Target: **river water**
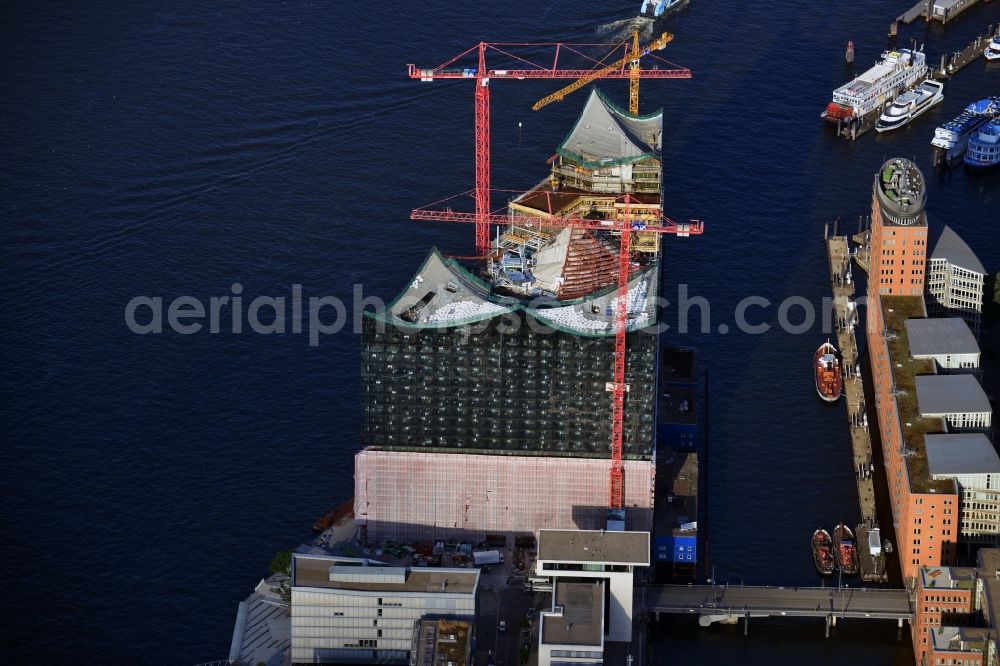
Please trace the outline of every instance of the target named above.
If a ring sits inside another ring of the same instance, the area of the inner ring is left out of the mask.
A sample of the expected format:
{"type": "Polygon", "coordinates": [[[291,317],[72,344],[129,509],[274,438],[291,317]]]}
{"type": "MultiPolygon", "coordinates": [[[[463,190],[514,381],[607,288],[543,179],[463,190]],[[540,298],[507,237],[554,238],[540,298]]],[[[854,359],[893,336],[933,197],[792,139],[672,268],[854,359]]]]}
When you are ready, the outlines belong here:
{"type": "MultiPolygon", "coordinates": [[[[433,245],[456,254],[470,254],[471,229],[408,221],[408,210],[472,186],[472,91],[466,83],[423,85],[405,78],[405,64],[435,65],[479,41],[610,41],[625,38],[638,3],[513,2],[488,4],[414,3],[219,2],[181,5],[24,3],[4,9],[2,116],[4,379],[0,400],[5,432],[0,464],[4,471],[5,653],[19,663],[192,663],[226,657],[237,604],[265,574],[272,553],[304,540],[315,517],[350,495],[353,453],[359,446],[359,337],[345,332],[309,345],[308,335],[241,332],[135,335],[122,315],[130,299],[228,296],[289,296],[296,283],[307,297],[333,295],[350,302],[356,283],[368,294],[393,298],[433,245]]],[[[642,110],[665,108],[665,211],[676,219],[704,218],[705,236],[668,241],[665,295],[673,301],[680,284],[711,302],[712,333],[668,333],[670,342],[697,346],[711,379],[710,541],[718,580],[764,584],[815,584],[807,543],[813,528],[857,518],[845,412],[817,402],[809,369],[812,352],[825,337],[819,322],[799,336],[778,330],[778,303],[793,295],[818,303],[828,290],[821,230],[826,221],[866,213],[872,175],[886,156],[913,156],[928,174],[932,239],[947,222],[965,238],[989,268],[1000,268],[1000,172],[931,171],[928,144],[933,128],[982,95],[1000,93],[1000,69],[976,62],[947,85],[945,102],[905,130],[848,144],[817,119],[834,88],[850,76],[842,61],[847,40],[856,41],[858,69],[872,63],[884,46],[888,23],[905,7],[853,0],[818,7],[816,3],[720,3],[698,0],[666,26],[677,36],[661,55],[694,71],[693,80],[643,83],[642,110]],[[732,323],[737,302],[752,294],[772,302],[753,317],[775,328],[763,335],[741,334],[732,323]]],[[[843,626],[826,642],[819,622],[759,622],[749,631],[672,622],[657,627],[652,648],[657,662],[906,663],[910,649],[891,624],[843,626]]],[[[584,93],[534,114],[529,106],[556,82],[495,82],[493,93],[494,184],[523,190],[544,176],[548,159],[575,119],[584,93]]],[[[903,33],[925,43],[933,61],[1000,19],[1000,5],[979,6],[945,29],[916,24],[903,33]]],[[[623,85],[603,86],[624,99],[623,85]]]]}

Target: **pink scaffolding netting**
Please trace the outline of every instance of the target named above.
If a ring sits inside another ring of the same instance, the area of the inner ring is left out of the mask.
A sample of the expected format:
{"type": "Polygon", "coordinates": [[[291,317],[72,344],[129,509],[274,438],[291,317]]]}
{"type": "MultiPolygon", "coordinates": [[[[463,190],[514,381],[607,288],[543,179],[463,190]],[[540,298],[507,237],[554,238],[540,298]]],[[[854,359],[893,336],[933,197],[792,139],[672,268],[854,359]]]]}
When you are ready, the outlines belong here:
{"type": "MultiPolygon", "coordinates": [[[[605,527],[610,461],[595,459],[385,451],[370,447],[355,456],[355,521],[366,528],[368,543],[394,540],[450,539],[469,540],[491,534],[530,535],[542,528],[571,529],[599,529],[605,527]]],[[[650,461],[624,461],[626,525],[629,530],[650,530],[652,526],[655,467],[650,461]]]]}

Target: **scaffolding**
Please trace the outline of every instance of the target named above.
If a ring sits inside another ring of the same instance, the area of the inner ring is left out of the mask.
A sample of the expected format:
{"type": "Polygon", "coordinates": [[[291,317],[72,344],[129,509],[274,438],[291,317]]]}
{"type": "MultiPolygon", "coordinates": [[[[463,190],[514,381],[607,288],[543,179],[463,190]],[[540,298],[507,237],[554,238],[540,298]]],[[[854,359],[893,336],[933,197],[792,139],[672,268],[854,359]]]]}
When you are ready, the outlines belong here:
{"type": "MultiPolygon", "coordinates": [[[[561,459],[545,457],[506,456],[383,450],[376,447],[364,449],[355,456],[355,491],[356,523],[364,529],[368,543],[429,539],[480,540],[490,533],[517,536],[535,535],[539,529],[599,529],[605,527],[609,478],[606,459],[561,459]]],[[[624,461],[626,521],[629,530],[649,531],[652,526],[655,467],[652,461],[624,461]]]]}

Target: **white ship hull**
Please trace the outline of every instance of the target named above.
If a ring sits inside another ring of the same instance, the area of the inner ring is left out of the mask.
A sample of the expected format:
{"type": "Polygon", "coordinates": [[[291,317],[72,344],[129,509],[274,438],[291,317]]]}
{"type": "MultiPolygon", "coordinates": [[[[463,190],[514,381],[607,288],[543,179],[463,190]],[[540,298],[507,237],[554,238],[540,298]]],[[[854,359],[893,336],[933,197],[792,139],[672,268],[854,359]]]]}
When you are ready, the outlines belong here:
{"type": "Polygon", "coordinates": [[[918,88],[899,97],[894,103],[878,120],[875,127],[877,132],[885,132],[901,128],[939,103],[943,100],[943,84],[935,81],[925,81],[918,88]]]}
{"type": "Polygon", "coordinates": [[[905,50],[884,52],[876,65],[833,92],[832,101],[828,106],[822,117],[834,122],[864,116],[885,106],[906,90],[910,88],[926,77],[928,70],[924,52],[905,50]]]}

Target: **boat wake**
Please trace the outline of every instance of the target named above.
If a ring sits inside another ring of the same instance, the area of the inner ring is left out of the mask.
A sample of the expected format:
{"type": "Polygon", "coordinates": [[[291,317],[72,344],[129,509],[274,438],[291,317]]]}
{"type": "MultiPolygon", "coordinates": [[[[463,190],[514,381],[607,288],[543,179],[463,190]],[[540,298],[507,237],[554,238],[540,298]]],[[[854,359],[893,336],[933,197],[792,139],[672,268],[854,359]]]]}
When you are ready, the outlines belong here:
{"type": "Polygon", "coordinates": [[[610,36],[613,41],[623,41],[632,36],[635,31],[639,32],[640,40],[644,42],[648,41],[652,38],[654,25],[654,20],[646,17],[636,15],[627,19],[623,19],[615,21],[599,26],[596,30],[597,34],[604,36],[610,36]]]}

